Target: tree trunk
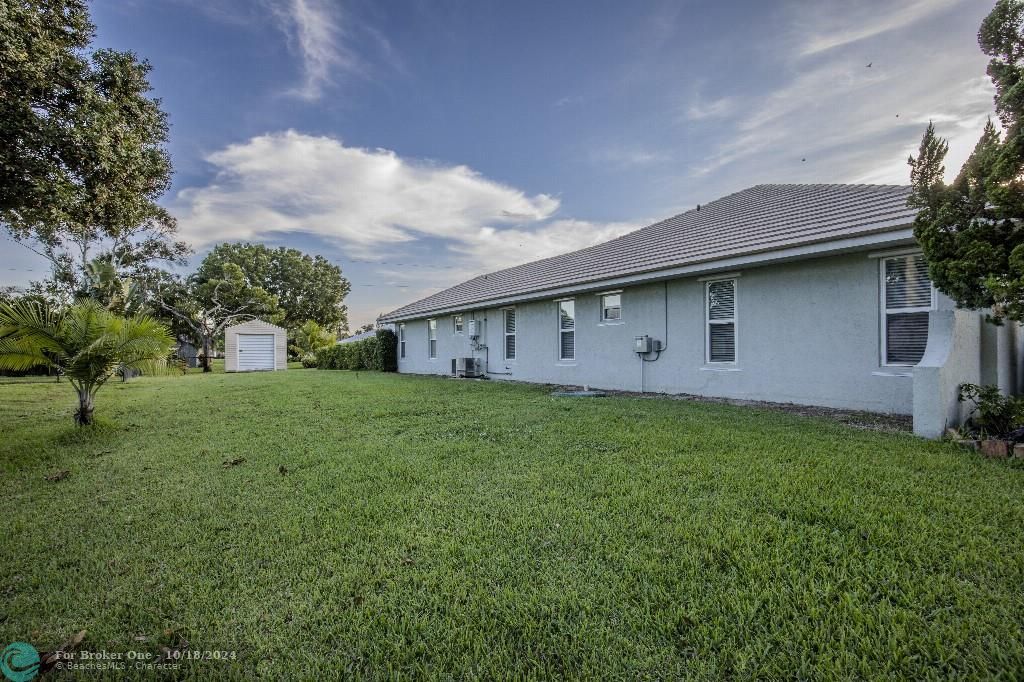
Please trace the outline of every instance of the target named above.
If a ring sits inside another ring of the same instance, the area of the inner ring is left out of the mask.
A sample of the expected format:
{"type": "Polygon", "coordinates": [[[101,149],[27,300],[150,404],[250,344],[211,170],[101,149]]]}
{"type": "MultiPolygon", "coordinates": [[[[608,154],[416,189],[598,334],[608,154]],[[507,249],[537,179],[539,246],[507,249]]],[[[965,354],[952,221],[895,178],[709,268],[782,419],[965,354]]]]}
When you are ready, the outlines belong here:
{"type": "Polygon", "coordinates": [[[93,424],[93,413],[94,409],[92,393],[87,389],[81,389],[78,391],[79,401],[79,407],[74,416],[77,426],[87,426],[93,424]]]}
{"type": "Polygon", "coordinates": [[[208,373],[212,371],[210,364],[210,358],[211,346],[210,337],[204,335],[203,340],[203,372],[208,373]]]}

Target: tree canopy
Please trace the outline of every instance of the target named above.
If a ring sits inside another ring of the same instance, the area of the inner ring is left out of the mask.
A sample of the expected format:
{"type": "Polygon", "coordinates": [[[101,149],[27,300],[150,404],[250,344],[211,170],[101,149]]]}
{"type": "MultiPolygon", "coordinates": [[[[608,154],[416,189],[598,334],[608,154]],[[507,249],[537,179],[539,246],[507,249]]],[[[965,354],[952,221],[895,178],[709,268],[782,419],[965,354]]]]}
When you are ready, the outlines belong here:
{"type": "Polygon", "coordinates": [[[952,184],[943,182],[948,144],[938,136],[932,123],[925,131],[917,157],[910,157],[912,194],[908,203],[919,210],[914,226],[915,235],[924,252],[933,284],[963,307],[990,310],[993,319],[1024,320],[1024,128],[1024,0],[1000,0],[983,22],[978,34],[979,46],[990,59],[987,71],[996,89],[995,106],[1003,131],[1002,135],[989,120],[977,145],[952,184]]]}
{"type": "Polygon", "coordinates": [[[343,276],[340,268],[319,255],[311,256],[292,248],[280,247],[273,249],[261,244],[224,244],[216,246],[207,256],[194,275],[199,282],[221,274],[225,265],[232,264],[240,269],[249,285],[261,288],[276,298],[282,313],[279,324],[291,330],[296,329],[311,319],[328,331],[336,334],[347,321],[347,311],[344,300],[350,289],[350,284],[343,276]]]}
{"type": "Polygon", "coordinates": [[[169,125],[158,100],[150,97],[149,64],[129,52],[104,49],[87,51],[95,31],[83,0],[11,0],[0,9],[0,223],[18,241],[50,261],[54,269],[52,288],[62,295],[83,295],[86,265],[95,257],[104,257],[120,272],[130,272],[155,261],[180,261],[189,251],[187,244],[175,240],[176,224],[172,216],[156,202],[171,184],[171,163],[165,147],[169,125]]]}

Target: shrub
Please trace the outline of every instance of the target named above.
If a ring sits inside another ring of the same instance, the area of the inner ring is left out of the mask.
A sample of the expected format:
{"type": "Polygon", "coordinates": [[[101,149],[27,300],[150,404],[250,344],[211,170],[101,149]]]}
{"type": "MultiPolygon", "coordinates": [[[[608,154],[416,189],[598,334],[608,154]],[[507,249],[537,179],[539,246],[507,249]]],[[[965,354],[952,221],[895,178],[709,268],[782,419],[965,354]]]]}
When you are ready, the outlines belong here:
{"type": "Polygon", "coordinates": [[[341,345],[337,345],[321,350],[316,353],[316,366],[320,369],[340,369],[340,360],[342,351],[344,347],[341,345]]]}
{"type": "Polygon", "coordinates": [[[960,385],[958,401],[971,400],[975,405],[967,423],[982,435],[992,437],[1004,437],[1024,422],[1024,398],[1002,395],[996,385],[981,386],[973,384],[960,385]]]}
{"type": "Polygon", "coordinates": [[[316,366],[321,369],[366,370],[381,370],[379,343],[377,338],[369,338],[360,341],[344,344],[337,344],[316,353],[316,366]]]}
{"type": "Polygon", "coordinates": [[[301,358],[303,368],[313,368],[318,367],[318,359],[316,353],[305,353],[301,358]]]}
{"type": "Polygon", "coordinates": [[[376,350],[375,367],[379,370],[385,372],[397,372],[397,360],[398,338],[394,331],[387,329],[378,329],[376,333],[376,350]]]}

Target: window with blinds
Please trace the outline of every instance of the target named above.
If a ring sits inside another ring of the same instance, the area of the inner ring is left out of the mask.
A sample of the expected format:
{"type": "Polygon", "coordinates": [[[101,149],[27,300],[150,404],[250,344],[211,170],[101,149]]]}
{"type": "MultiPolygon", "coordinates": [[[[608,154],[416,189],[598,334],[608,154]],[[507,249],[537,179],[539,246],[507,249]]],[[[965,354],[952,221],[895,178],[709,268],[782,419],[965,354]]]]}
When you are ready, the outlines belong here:
{"type": "Polygon", "coordinates": [[[601,309],[602,321],[608,322],[621,320],[621,294],[616,293],[612,294],[605,294],[601,296],[601,309]]]}
{"type": "Polygon", "coordinates": [[[401,323],[399,326],[399,337],[400,357],[404,359],[406,356],[406,354],[405,323],[401,323]]]}
{"type": "Polygon", "coordinates": [[[503,310],[504,322],[504,360],[514,360],[516,357],[516,310],[513,308],[503,310]]]}
{"type": "Polygon", "coordinates": [[[886,365],[915,365],[922,359],[927,345],[929,311],[933,309],[934,301],[933,289],[928,274],[927,263],[921,254],[888,258],[881,260],[883,313],[882,318],[882,356],[886,365]]]}
{"type": "Polygon", "coordinates": [[[736,280],[731,279],[707,282],[705,286],[706,300],[706,359],[708,363],[736,363],[736,280]]]}
{"type": "Polygon", "coordinates": [[[429,358],[433,359],[437,358],[437,319],[428,319],[427,323],[428,327],[428,352],[429,358]]]}
{"type": "Polygon", "coordinates": [[[559,319],[559,360],[575,360],[575,319],[574,300],[570,300],[558,301],[559,319]]]}

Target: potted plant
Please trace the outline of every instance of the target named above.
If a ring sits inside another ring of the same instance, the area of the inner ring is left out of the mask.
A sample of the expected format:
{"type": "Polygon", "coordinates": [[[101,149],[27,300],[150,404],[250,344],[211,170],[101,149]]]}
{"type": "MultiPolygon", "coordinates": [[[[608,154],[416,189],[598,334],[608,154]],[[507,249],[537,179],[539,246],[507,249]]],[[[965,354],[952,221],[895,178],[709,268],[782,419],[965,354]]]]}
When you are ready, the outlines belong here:
{"type": "Polygon", "coordinates": [[[981,386],[973,384],[962,384],[959,389],[958,400],[962,402],[968,400],[975,403],[962,432],[969,439],[977,440],[979,449],[986,457],[1003,458],[1015,453],[1015,447],[1018,442],[1024,442],[1024,429],[1019,428],[1024,421],[1024,399],[1014,396],[1003,396],[996,386],[981,386]]]}

